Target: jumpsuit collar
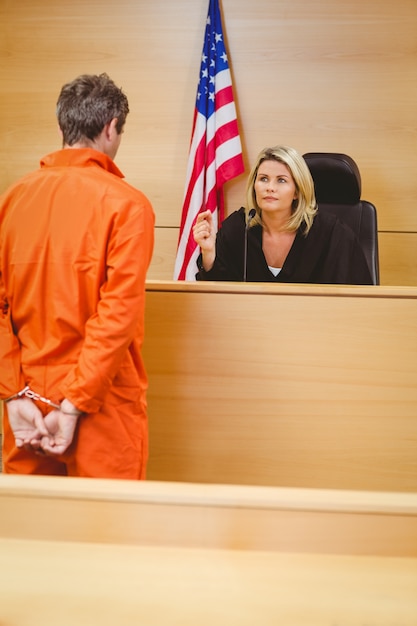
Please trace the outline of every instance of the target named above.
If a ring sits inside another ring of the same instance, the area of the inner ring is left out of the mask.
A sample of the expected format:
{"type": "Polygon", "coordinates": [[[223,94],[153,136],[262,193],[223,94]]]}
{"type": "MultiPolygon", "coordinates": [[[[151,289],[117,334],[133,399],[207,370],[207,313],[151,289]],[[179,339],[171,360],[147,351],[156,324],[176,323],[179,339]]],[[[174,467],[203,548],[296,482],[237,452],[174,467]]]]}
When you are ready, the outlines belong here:
{"type": "Polygon", "coordinates": [[[106,170],[123,179],[124,175],[116,165],[112,159],[105,154],[97,150],[90,148],[65,148],[49,154],[43,157],[40,162],[41,168],[52,167],[72,166],[76,167],[97,166],[106,170]]]}

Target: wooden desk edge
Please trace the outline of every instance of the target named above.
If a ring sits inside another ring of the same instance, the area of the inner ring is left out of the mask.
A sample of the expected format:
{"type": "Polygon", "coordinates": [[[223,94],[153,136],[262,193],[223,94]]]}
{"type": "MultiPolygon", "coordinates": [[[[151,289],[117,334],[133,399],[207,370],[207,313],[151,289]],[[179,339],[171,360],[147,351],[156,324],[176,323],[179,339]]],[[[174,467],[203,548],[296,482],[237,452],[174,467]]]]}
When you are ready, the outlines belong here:
{"type": "Polygon", "coordinates": [[[273,509],[278,510],[342,512],[384,514],[417,516],[417,493],[379,492],[321,489],[308,489],[253,486],[188,483],[149,481],[137,481],[41,476],[4,475],[0,476],[0,499],[5,496],[88,500],[122,502],[137,502],[159,504],[172,504],[190,506],[199,506],[273,509]]]}
{"type": "Polygon", "coordinates": [[[411,286],[376,286],[354,285],[323,285],[279,283],[278,284],[207,281],[175,281],[147,280],[146,285],[146,292],[206,293],[229,294],[243,294],[293,296],[309,296],[383,298],[417,299],[417,287],[411,286]]]}

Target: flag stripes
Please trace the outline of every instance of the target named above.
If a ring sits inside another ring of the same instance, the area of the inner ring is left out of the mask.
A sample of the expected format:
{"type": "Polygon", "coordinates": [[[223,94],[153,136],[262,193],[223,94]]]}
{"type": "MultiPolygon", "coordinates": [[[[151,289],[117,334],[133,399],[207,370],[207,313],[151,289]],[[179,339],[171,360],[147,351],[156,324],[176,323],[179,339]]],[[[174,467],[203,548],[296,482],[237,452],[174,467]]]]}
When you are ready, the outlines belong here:
{"type": "Polygon", "coordinates": [[[197,269],[196,263],[199,253],[199,249],[193,238],[192,227],[199,213],[208,209],[212,212],[216,230],[224,218],[223,193],[223,185],[229,180],[244,172],[241,144],[240,140],[230,72],[225,49],[218,0],[210,0],[201,64],[186,176],[186,180],[174,276],[175,280],[194,280],[197,269]]]}

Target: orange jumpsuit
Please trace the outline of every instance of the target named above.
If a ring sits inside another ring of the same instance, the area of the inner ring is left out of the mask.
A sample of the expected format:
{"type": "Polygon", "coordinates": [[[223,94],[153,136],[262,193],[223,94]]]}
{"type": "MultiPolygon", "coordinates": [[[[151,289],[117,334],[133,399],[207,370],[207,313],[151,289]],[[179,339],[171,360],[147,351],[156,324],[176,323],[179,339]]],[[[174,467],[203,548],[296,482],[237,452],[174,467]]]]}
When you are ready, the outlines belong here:
{"type": "MultiPolygon", "coordinates": [[[[123,175],[110,158],[94,149],[62,149],[43,158],[39,170],[25,176],[0,197],[0,398],[7,398],[29,384],[32,390],[58,403],[65,397],[84,413],[79,420],[74,440],[67,452],[59,458],[44,457],[16,448],[7,418],[7,405],[4,405],[3,436],[3,460],[5,472],[67,475],[112,478],[144,478],[148,453],[148,433],[146,400],[147,378],[141,355],[144,330],[145,278],[152,254],[154,239],[154,213],[149,199],[122,179],[123,175]]],[[[44,413],[49,410],[47,405],[38,403],[44,413]]]]}

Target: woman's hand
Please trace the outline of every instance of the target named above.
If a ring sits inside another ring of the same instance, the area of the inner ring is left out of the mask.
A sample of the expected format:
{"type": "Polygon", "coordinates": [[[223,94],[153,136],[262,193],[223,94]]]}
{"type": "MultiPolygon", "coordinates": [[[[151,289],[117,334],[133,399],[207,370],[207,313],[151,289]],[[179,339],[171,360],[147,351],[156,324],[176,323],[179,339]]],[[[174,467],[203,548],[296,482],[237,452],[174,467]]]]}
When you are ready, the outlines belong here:
{"type": "Polygon", "coordinates": [[[202,255],[202,260],[205,271],[209,271],[213,266],[215,258],[216,233],[214,227],[212,214],[210,210],[206,210],[198,215],[195,223],[193,227],[193,236],[195,241],[200,247],[202,255]]]}

